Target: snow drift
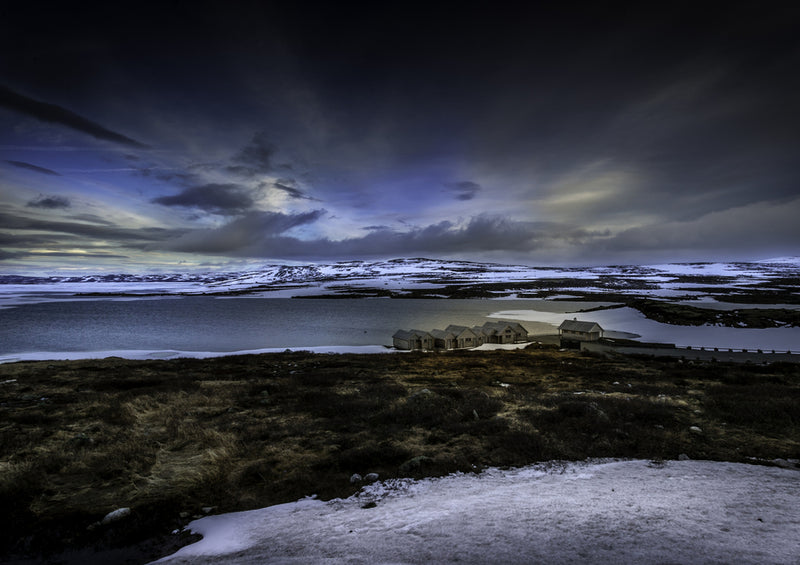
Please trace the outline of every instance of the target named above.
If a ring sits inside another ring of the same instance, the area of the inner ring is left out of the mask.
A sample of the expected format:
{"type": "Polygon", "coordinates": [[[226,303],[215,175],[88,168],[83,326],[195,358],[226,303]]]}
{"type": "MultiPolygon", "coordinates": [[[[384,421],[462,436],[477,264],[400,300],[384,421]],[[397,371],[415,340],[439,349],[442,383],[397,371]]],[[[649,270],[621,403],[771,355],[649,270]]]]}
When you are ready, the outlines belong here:
{"type": "Polygon", "coordinates": [[[541,464],[514,470],[491,469],[480,474],[460,474],[418,481],[405,479],[374,483],[349,499],[324,502],[312,498],[258,510],[206,517],[189,524],[192,531],[202,534],[203,539],[158,562],[165,563],[271,563],[294,564],[348,563],[358,564],[441,563],[727,563],[787,564],[800,562],[800,472],[792,469],[703,461],[613,461],[603,462],[541,464]]]}

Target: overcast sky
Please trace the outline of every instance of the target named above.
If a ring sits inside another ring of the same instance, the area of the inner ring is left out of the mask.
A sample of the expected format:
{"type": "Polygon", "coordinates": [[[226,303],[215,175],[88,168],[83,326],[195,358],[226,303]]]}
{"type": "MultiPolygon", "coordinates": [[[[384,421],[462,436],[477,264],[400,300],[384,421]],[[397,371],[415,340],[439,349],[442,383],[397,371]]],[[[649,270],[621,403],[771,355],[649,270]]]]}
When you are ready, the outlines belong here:
{"type": "Polygon", "coordinates": [[[370,7],[342,2],[169,2],[43,3],[3,2],[0,19],[0,272],[51,272],[77,268],[98,271],[225,269],[266,262],[303,262],[419,256],[536,264],[604,264],[756,259],[800,253],[800,17],[777,2],[729,4],[722,11],[698,11],[698,4],[644,3],[610,7],[599,2],[522,9],[515,3],[447,3],[372,3],[370,7]]]}

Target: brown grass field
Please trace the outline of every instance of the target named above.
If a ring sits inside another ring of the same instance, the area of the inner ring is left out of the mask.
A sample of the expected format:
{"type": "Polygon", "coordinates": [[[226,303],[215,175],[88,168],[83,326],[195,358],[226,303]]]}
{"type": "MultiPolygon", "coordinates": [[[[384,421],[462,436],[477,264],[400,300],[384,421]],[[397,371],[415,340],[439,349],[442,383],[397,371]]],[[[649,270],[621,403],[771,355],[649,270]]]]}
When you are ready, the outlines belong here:
{"type": "Polygon", "coordinates": [[[323,499],[350,496],[360,488],[349,481],[351,474],[377,472],[381,479],[402,476],[420,477],[553,460],[578,460],[593,457],[673,459],[685,453],[689,458],[749,462],[800,458],[800,364],[764,365],[684,362],[680,360],[597,356],[545,346],[534,346],[522,351],[316,355],[302,352],[228,357],[202,360],[132,361],[115,358],[67,362],[25,362],[0,365],[0,503],[12,523],[0,530],[0,557],[13,561],[142,563],[172,551],[188,539],[170,532],[205,512],[229,512],[291,501],[314,493],[323,499]],[[110,525],[96,525],[110,510],[128,506],[132,514],[110,525]]]}

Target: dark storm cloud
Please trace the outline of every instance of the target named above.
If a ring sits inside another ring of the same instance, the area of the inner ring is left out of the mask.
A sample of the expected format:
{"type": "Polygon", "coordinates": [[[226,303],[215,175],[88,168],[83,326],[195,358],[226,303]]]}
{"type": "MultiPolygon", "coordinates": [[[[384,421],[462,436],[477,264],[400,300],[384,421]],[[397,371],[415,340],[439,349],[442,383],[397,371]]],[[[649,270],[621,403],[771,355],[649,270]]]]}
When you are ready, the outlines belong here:
{"type": "Polygon", "coordinates": [[[444,183],[447,190],[455,195],[456,199],[463,201],[472,200],[482,188],[478,183],[470,181],[462,181],[460,182],[444,183]]]}
{"type": "Polygon", "coordinates": [[[711,213],[699,218],[683,221],[671,221],[655,223],[647,226],[628,229],[602,241],[596,241],[587,249],[602,253],[638,253],[642,256],[667,250],[677,251],[684,254],[695,252],[713,254],[722,251],[730,255],[743,252],[751,252],[760,249],[777,253],[796,253],[796,242],[800,241],[800,224],[797,220],[800,215],[800,199],[785,201],[762,202],[711,213]]]}
{"type": "Polygon", "coordinates": [[[83,214],[76,214],[64,217],[65,219],[72,220],[79,222],[86,223],[90,223],[109,226],[113,226],[115,224],[110,221],[93,214],[81,213],[83,214]]]}
{"type": "Polygon", "coordinates": [[[17,112],[45,122],[58,124],[80,132],[88,134],[98,139],[136,148],[147,148],[149,147],[135,140],[108,129],[88,119],[60,106],[39,101],[20,94],[0,85],[0,105],[17,112]]]}
{"type": "Polygon", "coordinates": [[[47,196],[43,195],[39,195],[38,197],[26,203],[26,207],[49,209],[65,209],[70,207],[71,203],[69,199],[65,197],[56,195],[47,196]]]}
{"type": "MultiPolygon", "coordinates": [[[[409,253],[438,254],[507,250],[525,252],[560,243],[585,243],[608,236],[607,231],[599,232],[548,223],[522,222],[496,216],[485,215],[475,216],[466,226],[458,227],[447,221],[399,232],[378,226],[363,237],[334,241],[325,238],[310,240],[304,240],[284,234],[291,228],[316,222],[326,213],[323,209],[307,213],[290,215],[271,212],[252,212],[219,228],[190,231],[173,241],[166,242],[166,249],[174,251],[283,259],[298,257],[310,259],[334,259],[358,256],[390,256],[409,253]]],[[[154,244],[151,249],[161,249],[163,244],[154,244]]]]}
{"type": "MultiPolygon", "coordinates": [[[[72,235],[95,240],[111,240],[123,245],[129,245],[135,243],[161,241],[179,236],[184,230],[169,230],[161,228],[126,228],[113,225],[85,223],[81,222],[60,221],[26,217],[12,214],[0,213],[0,223],[4,228],[26,232],[49,232],[72,235]]],[[[26,244],[27,238],[33,235],[33,240],[40,236],[36,233],[30,234],[19,234],[21,244],[26,244]]]]}
{"type": "Polygon", "coordinates": [[[63,251],[55,251],[39,252],[25,251],[5,252],[0,249],[0,260],[16,259],[23,258],[34,258],[38,259],[49,258],[65,258],[88,259],[129,259],[129,256],[110,253],[86,253],[63,251]]]}
{"type": "Polygon", "coordinates": [[[308,195],[303,191],[297,187],[297,183],[292,179],[279,179],[272,184],[274,188],[284,192],[294,199],[301,199],[317,201],[317,199],[308,195]]]}
{"type": "Polygon", "coordinates": [[[12,160],[5,160],[5,162],[14,166],[20,168],[33,171],[44,174],[54,176],[62,176],[58,172],[42,167],[25,162],[12,160]]]}
{"type": "Polygon", "coordinates": [[[186,186],[198,183],[198,175],[190,172],[175,169],[165,170],[161,170],[157,167],[149,166],[140,166],[135,172],[145,178],[154,178],[163,182],[182,186],[186,186]]]}
{"type": "Polygon", "coordinates": [[[17,251],[11,251],[0,249],[0,261],[13,259],[17,259],[30,256],[29,252],[17,251]]]}
{"type": "MultiPolygon", "coordinates": [[[[375,5],[353,14],[330,2],[310,10],[304,4],[255,2],[146,5],[117,18],[115,8],[71,5],[42,11],[35,3],[16,2],[0,16],[0,75],[10,88],[77,109],[93,108],[136,138],[156,142],[160,151],[137,152],[132,145],[111,148],[142,169],[134,188],[159,205],[186,208],[200,220],[217,213],[225,226],[177,232],[124,244],[286,259],[486,253],[537,260],[539,250],[558,249],[551,254],[605,261],[619,253],[708,248],[717,251],[799,240],[791,219],[776,206],[758,202],[792,199],[798,188],[800,57],[797,8],[733,3],[720,10],[680,3],[612,5],[585,1],[576,6],[530,3],[491,9],[475,4],[453,7],[432,3],[424,11],[375,5]],[[321,197],[332,212],[324,218],[253,211],[265,194],[284,207],[300,206],[321,197]],[[332,234],[366,224],[348,240],[304,239],[311,232],[332,234]],[[477,201],[485,214],[457,224],[438,219],[460,217],[477,201]],[[397,231],[381,225],[391,217],[407,220],[397,231]],[[297,220],[316,229],[287,232],[297,220]],[[166,197],[163,182],[174,185],[166,197]]],[[[62,108],[25,97],[0,88],[0,106],[92,134],[110,131],[62,108]]],[[[0,143],[15,147],[12,158],[66,172],[64,156],[26,153],[26,148],[41,142],[41,131],[5,128],[0,123],[0,143]]],[[[40,181],[74,182],[69,193],[87,203],[99,191],[69,178],[47,178],[40,181]]],[[[135,184],[110,174],[101,180],[121,192],[135,184]]],[[[76,167],[96,167],[87,155],[75,153],[76,167]]]]}
{"type": "Polygon", "coordinates": [[[76,236],[66,235],[62,233],[57,236],[50,234],[44,234],[36,233],[32,234],[18,235],[0,232],[0,245],[15,248],[19,247],[42,246],[52,246],[65,245],[73,246],[73,242],[78,239],[76,236]]]}
{"type": "Polygon", "coordinates": [[[211,183],[205,185],[190,187],[175,195],[155,198],[151,202],[167,206],[176,206],[188,208],[194,208],[220,215],[238,215],[251,208],[255,204],[249,191],[240,185],[211,183]]]}
{"type": "Polygon", "coordinates": [[[279,148],[269,140],[265,132],[261,131],[254,134],[249,144],[234,155],[231,159],[236,164],[225,167],[226,171],[243,176],[248,177],[280,171],[289,171],[293,168],[289,163],[276,163],[275,158],[279,148]]]}
{"type": "MultiPolygon", "coordinates": [[[[167,242],[163,248],[160,244],[152,246],[153,249],[163,249],[186,252],[214,254],[227,254],[243,256],[262,256],[274,243],[286,240],[297,241],[293,238],[280,237],[283,233],[295,227],[316,222],[326,214],[326,210],[316,210],[305,213],[289,214],[274,212],[253,211],[218,228],[212,229],[194,230],[186,233],[174,240],[167,242]]],[[[273,252],[280,253],[279,249],[273,252]]]]}

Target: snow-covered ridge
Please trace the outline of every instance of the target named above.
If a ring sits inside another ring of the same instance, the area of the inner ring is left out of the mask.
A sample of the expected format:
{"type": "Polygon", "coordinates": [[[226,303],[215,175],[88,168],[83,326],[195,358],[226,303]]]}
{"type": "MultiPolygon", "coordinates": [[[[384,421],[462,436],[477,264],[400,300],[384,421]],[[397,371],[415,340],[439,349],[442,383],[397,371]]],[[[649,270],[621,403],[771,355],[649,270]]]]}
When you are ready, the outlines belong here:
{"type": "Polygon", "coordinates": [[[643,265],[619,265],[595,267],[551,267],[498,264],[416,258],[379,261],[356,261],[299,265],[266,265],[250,271],[221,273],[111,274],[42,277],[19,275],[0,275],[0,285],[34,285],[72,283],[100,284],[117,283],[183,283],[207,285],[217,288],[283,284],[291,284],[336,281],[341,282],[383,278],[404,278],[412,281],[429,279],[478,282],[521,281],[551,278],[592,278],[612,276],[644,280],[663,279],[685,276],[709,276],[747,278],[769,278],[800,273],[800,256],[747,263],[686,263],[643,265]]]}
{"type": "Polygon", "coordinates": [[[38,277],[0,274],[0,308],[53,300],[68,300],[90,296],[138,298],[149,296],[210,295],[258,295],[276,298],[324,296],[443,298],[539,298],[601,295],[610,293],[667,300],[684,300],[717,299],[721,295],[733,298],[732,302],[747,303],[754,292],[761,293],[754,302],[758,304],[797,304],[800,293],[800,257],[749,263],[698,263],[580,267],[547,267],[414,258],[373,261],[354,261],[300,265],[265,265],[249,271],[224,273],[118,274],[38,277]]]}

